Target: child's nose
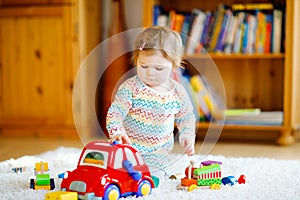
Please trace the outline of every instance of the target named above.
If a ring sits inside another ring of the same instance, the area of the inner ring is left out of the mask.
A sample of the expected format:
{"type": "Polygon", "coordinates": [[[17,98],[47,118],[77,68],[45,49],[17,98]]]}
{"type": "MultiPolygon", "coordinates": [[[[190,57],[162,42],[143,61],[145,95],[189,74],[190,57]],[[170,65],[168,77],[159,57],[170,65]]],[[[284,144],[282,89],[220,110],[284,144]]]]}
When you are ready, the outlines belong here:
{"type": "Polygon", "coordinates": [[[150,68],[147,69],[147,75],[154,75],[154,69],[150,67],[150,68]]]}

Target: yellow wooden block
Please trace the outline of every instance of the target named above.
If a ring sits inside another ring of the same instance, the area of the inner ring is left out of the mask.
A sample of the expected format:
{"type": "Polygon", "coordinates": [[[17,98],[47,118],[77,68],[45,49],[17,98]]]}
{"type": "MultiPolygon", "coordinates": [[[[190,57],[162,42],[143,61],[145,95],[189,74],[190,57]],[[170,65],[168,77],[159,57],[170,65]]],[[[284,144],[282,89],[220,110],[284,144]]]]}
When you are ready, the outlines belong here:
{"type": "Polygon", "coordinates": [[[78,198],[78,196],[77,192],[73,192],[59,191],[53,191],[55,192],[50,192],[45,195],[45,200],[77,200],[78,198]]]}
{"type": "Polygon", "coordinates": [[[46,162],[42,162],[42,161],[38,163],[35,163],[35,168],[36,172],[44,172],[48,171],[48,163],[46,162]]]}
{"type": "Polygon", "coordinates": [[[51,190],[51,186],[49,185],[44,185],[38,186],[36,184],[34,189],[37,190],[42,189],[47,190],[51,190]]]}

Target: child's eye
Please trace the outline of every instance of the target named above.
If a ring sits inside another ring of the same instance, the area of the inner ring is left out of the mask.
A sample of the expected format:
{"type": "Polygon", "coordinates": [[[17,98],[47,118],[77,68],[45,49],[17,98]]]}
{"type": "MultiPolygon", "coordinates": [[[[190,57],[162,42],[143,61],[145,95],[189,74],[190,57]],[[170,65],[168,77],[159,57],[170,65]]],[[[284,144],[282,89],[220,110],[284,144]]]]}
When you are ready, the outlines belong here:
{"type": "Polygon", "coordinates": [[[145,65],[140,65],[142,68],[147,69],[149,67],[145,65]]]}
{"type": "Polygon", "coordinates": [[[165,68],[161,67],[156,67],[155,69],[159,71],[163,70],[165,68]]]}

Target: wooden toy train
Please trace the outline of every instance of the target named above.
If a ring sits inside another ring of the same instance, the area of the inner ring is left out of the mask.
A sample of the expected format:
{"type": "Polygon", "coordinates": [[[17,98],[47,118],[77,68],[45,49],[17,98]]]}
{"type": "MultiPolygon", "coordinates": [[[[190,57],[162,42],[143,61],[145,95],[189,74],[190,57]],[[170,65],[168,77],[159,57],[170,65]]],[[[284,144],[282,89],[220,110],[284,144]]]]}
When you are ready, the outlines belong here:
{"type": "Polygon", "coordinates": [[[191,191],[200,187],[205,186],[203,187],[208,187],[211,189],[220,189],[222,184],[225,185],[230,184],[231,186],[237,183],[241,184],[245,184],[245,176],[241,175],[237,181],[234,176],[230,176],[224,177],[222,179],[222,172],[221,168],[222,162],[209,160],[207,161],[201,162],[200,166],[195,168],[195,164],[192,160],[190,164],[186,169],[185,172],[185,177],[181,179],[181,183],[177,186],[177,189],[183,189],[189,191],[191,191]]]}

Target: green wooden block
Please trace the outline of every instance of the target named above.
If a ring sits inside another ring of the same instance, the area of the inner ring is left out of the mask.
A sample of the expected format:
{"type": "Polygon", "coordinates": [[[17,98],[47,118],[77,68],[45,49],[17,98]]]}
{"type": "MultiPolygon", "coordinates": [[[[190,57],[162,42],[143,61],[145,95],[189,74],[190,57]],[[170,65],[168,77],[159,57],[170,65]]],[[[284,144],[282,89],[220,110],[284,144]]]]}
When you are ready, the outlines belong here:
{"type": "Polygon", "coordinates": [[[220,185],[221,183],[221,179],[219,178],[214,178],[210,179],[198,179],[198,186],[210,186],[214,184],[216,184],[220,185]]]}
{"type": "Polygon", "coordinates": [[[37,186],[50,185],[50,175],[48,174],[37,174],[36,177],[36,184],[37,186]]]}

